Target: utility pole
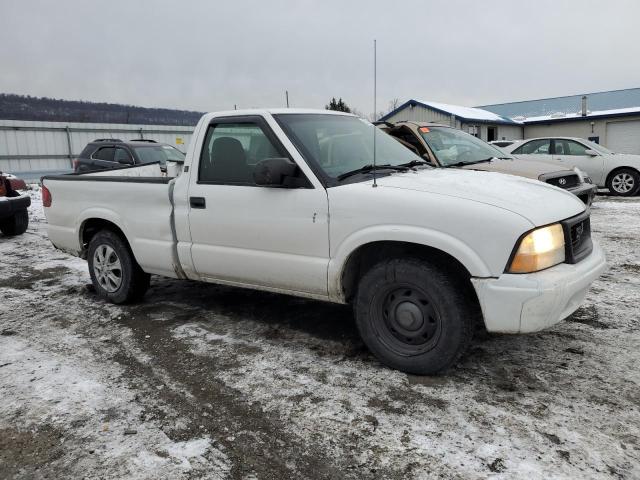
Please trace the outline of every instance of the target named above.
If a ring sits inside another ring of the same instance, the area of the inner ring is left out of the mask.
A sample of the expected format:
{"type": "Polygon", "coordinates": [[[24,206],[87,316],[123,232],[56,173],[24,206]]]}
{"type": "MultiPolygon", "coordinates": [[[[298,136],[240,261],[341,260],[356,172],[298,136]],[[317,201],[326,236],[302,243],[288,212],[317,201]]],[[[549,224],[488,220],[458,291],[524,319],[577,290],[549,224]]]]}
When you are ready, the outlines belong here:
{"type": "Polygon", "coordinates": [[[285,92],[286,98],[286,105],[288,109],[289,107],[289,97],[287,89],[285,92]]]}

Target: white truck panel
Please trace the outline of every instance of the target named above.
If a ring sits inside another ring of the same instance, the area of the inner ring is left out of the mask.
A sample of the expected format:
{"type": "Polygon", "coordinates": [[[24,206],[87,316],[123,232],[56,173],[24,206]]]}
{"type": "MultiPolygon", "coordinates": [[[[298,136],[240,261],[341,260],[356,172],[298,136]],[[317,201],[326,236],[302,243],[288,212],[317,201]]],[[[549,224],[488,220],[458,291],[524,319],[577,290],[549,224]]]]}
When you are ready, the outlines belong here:
{"type": "Polygon", "coordinates": [[[51,190],[55,208],[47,208],[47,219],[49,223],[49,234],[53,244],[65,250],[78,254],[82,251],[81,236],[86,221],[92,219],[101,219],[113,223],[124,233],[139,264],[146,272],[170,276],[177,276],[172,260],[173,239],[170,223],[171,205],[168,194],[168,186],[166,182],[154,183],[131,181],[84,181],[76,177],[69,180],[46,179],[45,184],[51,190]]]}
{"type": "Polygon", "coordinates": [[[326,188],[273,118],[272,113],[328,113],[315,111],[287,109],[220,112],[203,116],[195,130],[181,174],[172,180],[160,176],[116,179],[109,175],[45,178],[44,185],[52,192],[53,204],[46,210],[51,241],[59,248],[80,255],[85,247],[81,240],[84,222],[95,218],[111,222],[123,232],[139,265],[148,273],[210,281],[345,302],[341,281],[346,261],[360,246],[377,241],[407,242],[437,248],[458,260],[470,273],[489,331],[526,332],[552,325],[576,309],[590,282],[601,273],[606,263],[597,244],[589,257],[577,264],[561,264],[526,276],[503,273],[518,239],[528,230],[579,215],[585,206],[571,194],[539,182],[494,173],[452,169],[422,170],[381,176],[375,189],[370,180],[326,188]],[[271,188],[252,186],[198,184],[197,167],[206,130],[212,118],[232,116],[261,115],[312,184],[313,188],[271,188]],[[206,209],[190,207],[190,197],[205,198],[206,209]]]}

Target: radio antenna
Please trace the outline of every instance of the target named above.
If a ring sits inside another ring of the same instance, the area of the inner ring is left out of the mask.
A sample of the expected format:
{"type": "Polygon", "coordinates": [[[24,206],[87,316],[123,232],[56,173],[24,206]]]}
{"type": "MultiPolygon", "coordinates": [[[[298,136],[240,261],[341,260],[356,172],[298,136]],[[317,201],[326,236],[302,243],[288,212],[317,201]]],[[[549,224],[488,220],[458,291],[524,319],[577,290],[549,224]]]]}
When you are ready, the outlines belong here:
{"type": "MultiPolygon", "coordinates": [[[[377,72],[376,63],[377,56],[376,45],[376,39],[374,39],[374,73],[373,77],[374,81],[373,96],[373,105],[374,109],[373,117],[374,123],[376,119],[376,111],[377,107],[376,102],[377,72]]],[[[373,188],[377,187],[376,172],[376,133],[377,127],[373,124],[373,170],[372,168],[373,176],[373,188]]]]}

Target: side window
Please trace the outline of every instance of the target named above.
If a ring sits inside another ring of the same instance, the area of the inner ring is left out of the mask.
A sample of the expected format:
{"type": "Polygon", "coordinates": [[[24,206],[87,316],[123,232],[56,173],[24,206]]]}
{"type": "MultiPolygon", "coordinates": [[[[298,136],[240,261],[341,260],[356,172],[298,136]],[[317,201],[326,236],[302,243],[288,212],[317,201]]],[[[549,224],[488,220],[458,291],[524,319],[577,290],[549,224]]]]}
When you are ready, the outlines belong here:
{"type": "Polygon", "coordinates": [[[108,161],[113,161],[114,155],[114,148],[112,147],[102,147],[97,150],[97,151],[93,153],[92,157],[95,159],[103,160],[108,161]]]}
{"type": "MultiPolygon", "coordinates": [[[[565,155],[570,155],[585,156],[586,154],[587,147],[575,141],[568,140],[563,142],[565,147],[565,155]]],[[[557,145],[557,140],[556,143],[557,145]]]]}
{"type": "Polygon", "coordinates": [[[204,143],[200,158],[198,180],[204,182],[237,184],[246,185],[254,185],[253,172],[255,165],[264,159],[288,156],[273,144],[257,123],[242,123],[226,123],[210,125],[204,143]]]}
{"type": "Polygon", "coordinates": [[[534,140],[526,143],[515,149],[512,153],[516,155],[521,154],[550,154],[550,139],[541,139],[539,140],[534,140]]]}
{"type": "Polygon", "coordinates": [[[114,161],[117,162],[124,164],[134,164],[133,160],[130,155],[125,149],[121,148],[116,148],[115,153],[114,161]]]}

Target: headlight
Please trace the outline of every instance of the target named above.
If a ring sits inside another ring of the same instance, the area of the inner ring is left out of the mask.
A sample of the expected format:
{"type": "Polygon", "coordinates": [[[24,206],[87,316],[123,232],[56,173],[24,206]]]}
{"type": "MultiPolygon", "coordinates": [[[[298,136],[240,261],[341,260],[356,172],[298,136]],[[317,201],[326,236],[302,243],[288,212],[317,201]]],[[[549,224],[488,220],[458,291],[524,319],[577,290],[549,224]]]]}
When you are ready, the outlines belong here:
{"type": "Polygon", "coordinates": [[[508,268],[508,273],[530,273],[545,269],[565,261],[565,247],[563,227],[559,224],[554,224],[549,226],[539,228],[532,231],[522,238],[512,259],[508,268]]]}

